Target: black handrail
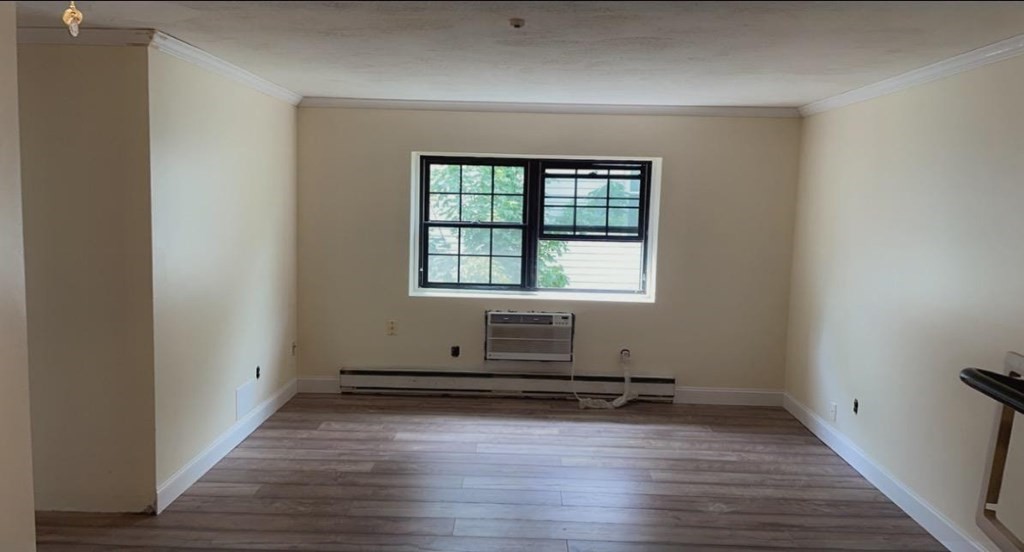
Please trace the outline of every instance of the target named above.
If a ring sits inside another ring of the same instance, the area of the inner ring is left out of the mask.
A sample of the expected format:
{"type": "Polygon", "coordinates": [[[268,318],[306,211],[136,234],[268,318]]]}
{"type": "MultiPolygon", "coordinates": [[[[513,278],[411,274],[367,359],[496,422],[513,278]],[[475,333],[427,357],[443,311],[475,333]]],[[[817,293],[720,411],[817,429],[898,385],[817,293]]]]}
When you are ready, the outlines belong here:
{"type": "Polygon", "coordinates": [[[1008,375],[975,368],[965,368],[960,373],[960,379],[967,385],[997,401],[1012,408],[1018,412],[1024,414],[1024,379],[1021,379],[1019,374],[1012,373],[1008,375]]]}

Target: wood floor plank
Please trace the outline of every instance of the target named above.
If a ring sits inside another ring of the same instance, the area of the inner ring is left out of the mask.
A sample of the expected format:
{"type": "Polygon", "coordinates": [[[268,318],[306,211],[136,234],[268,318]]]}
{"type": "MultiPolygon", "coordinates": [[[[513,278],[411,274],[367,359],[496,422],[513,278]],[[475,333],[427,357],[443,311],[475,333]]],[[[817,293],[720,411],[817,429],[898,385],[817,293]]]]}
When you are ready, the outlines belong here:
{"type": "MultiPolygon", "coordinates": [[[[729,473],[740,473],[818,476],[840,476],[861,477],[854,469],[845,463],[807,463],[761,462],[734,460],[728,460],[720,457],[713,460],[686,459],[642,458],[616,456],[562,456],[560,460],[562,466],[598,468],[623,468],[677,471],[707,471],[729,473]]],[[[496,455],[511,460],[522,455],[496,455]]]]}
{"type": "MultiPolygon", "coordinates": [[[[128,526],[139,528],[163,528],[209,530],[233,530],[241,528],[254,532],[265,531],[290,531],[313,532],[387,534],[392,535],[421,535],[434,536],[451,535],[454,520],[441,518],[327,517],[318,517],[303,515],[293,515],[287,516],[238,513],[225,513],[211,514],[179,509],[169,509],[158,516],[141,516],[125,524],[113,524],[106,520],[96,523],[96,518],[86,517],[62,518],[60,526],[106,528],[128,526]]],[[[53,523],[40,523],[45,527],[53,523]]]]}
{"type": "Polygon", "coordinates": [[[477,452],[477,445],[473,443],[427,442],[410,442],[376,441],[360,440],[350,441],[340,438],[335,440],[329,439],[294,439],[249,437],[238,446],[242,448],[279,448],[317,450],[378,451],[413,452],[417,451],[430,452],[477,452]]]}
{"type": "MultiPolygon", "coordinates": [[[[688,545],[682,550],[679,545],[667,544],[615,542],[569,541],[569,552],[679,552],[683,551],[688,552],[761,552],[768,551],[779,552],[780,548],[774,548],[755,546],[720,546],[714,545],[702,546],[688,545]]],[[[846,549],[832,548],[829,552],[852,552],[856,549],[846,549]]],[[[883,550],[883,552],[905,552],[898,549],[883,550]]]]}
{"type": "Polygon", "coordinates": [[[196,483],[186,490],[184,495],[211,496],[254,496],[262,486],[257,484],[237,483],[223,483],[205,482],[201,481],[196,483]]]}
{"type": "Polygon", "coordinates": [[[40,533],[39,552],[106,552],[114,550],[176,551],[183,550],[208,552],[213,550],[337,552],[565,552],[568,547],[563,539],[516,539],[440,536],[345,534],[284,531],[264,532],[243,530],[219,531],[180,529],[143,529],[128,527],[115,530],[90,528],[71,528],[57,532],[45,531],[40,533]],[[66,548],[70,546],[82,546],[86,548],[66,548]]]}
{"type": "Polygon", "coordinates": [[[847,465],[841,458],[824,454],[818,455],[807,455],[795,454],[718,451],[671,449],[579,446],[519,444],[515,445],[499,444],[477,444],[476,452],[499,454],[523,454],[546,455],[638,458],[656,458],[682,460],[697,460],[780,463],[847,465]]]}
{"type": "Polygon", "coordinates": [[[629,525],[547,521],[457,519],[455,527],[455,536],[519,538],[530,536],[541,538],[564,538],[571,541],[577,540],[658,543],[681,545],[712,545],[749,546],[754,543],[764,546],[794,550],[825,550],[850,548],[851,543],[856,550],[943,550],[930,536],[874,533],[844,533],[816,531],[758,530],[727,528],[704,528],[669,526],[629,525]]]}
{"type": "Polygon", "coordinates": [[[38,549],[45,552],[147,551],[151,552],[235,550],[354,552],[729,552],[767,550],[942,550],[942,546],[781,408],[636,403],[616,411],[581,411],[570,401],[331,395],[297,395],[158,516],[60,513],[37,513],[38,549]]]}
{"type": "Polygon", "coordinates": [[[829,498],[816,500],[765,498],[679,496],[667,495],[584,492],[561,492],[562,504],[569,506],[597,506],[627,508],[640,508],[721,513],[760,513],[771,512],[777,514],[805,517],[814,515],[880,517],[889,516],[906,518],[906,514],[891,502],[867,501],[847,501],[829,498]]]}
{"type": "Polygon", "coordinates": [[[694,484],[612,480],[511,477],[466,477],[463,481],[463,488],[526,490],[557,490],[563,492],[603,492],[631,494],[678,495],[714,497],[792,499],[820,500],[832,498],[842,500],[874,502],[887,502],[887,498],[875,489],[808,488],[739,486],[726,484],[694,484]]]}
{"type": "Polygon", "coordinates": [[[438,502],[414,503],[395,501],[300,499],[280,499],[188,496],[180,498],[170,511],[199,512],[216,514],[298,515],[324,517],[417,518],[446,518],[500,520],[556,521],[592,523],[733,529],[824,530],[920,535],[925,534],[913,521],[905,517],[881,516],[833,516],[821,515],[800,517],[773,513],[704,512],[631,508],[506,504],[438,502]]]}
{"type": "Polygon", "coordinates": [[[564,466],[563,458],[555,455],[517,455],[513,456],[500,454],[420,451],[420,452],[363,451],[275,448],[240,447],[228,453],[227,458],[267,459],[278,460],[286,459],[303,460],[327,460],[421,462],[450,462],[480,464],[504,464],[564,466]]]}
{"type": "MultiPolygon", "coordinates": [[[[367,500],[425,502],[460,502],[473,503],[562,505],[562,494],[556,491],[524,491],[448,488],[386,487],[337,485],[287,485],[269,484],[260,486],[256,496],[263,498],[332,498],[342,500],[367,500]]],[[[201,492],[196,492],[189,495],[204,496],[201,492]]],[[[213,494],[208,496],[223,496],[213,494]]]]}
{"type": "Polygon", "coordinates": [[[282,470],[236,470],[221,468],[216,466],[200,479],[201,482],[222,483],[288,484],[301,485],[329,485],[380,486],[458,488],[463,487],[463,478],[455,476],[436,476],[426,477],[414,475],[371,474],[282,470]]]}

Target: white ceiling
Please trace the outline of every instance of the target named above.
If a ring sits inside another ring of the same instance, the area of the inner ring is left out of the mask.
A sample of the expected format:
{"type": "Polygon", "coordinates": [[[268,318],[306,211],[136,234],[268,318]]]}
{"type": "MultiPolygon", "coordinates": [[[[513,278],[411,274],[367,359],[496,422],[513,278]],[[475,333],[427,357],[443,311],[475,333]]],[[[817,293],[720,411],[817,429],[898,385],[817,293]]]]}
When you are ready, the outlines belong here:
{"type": "MultiPolygon", "coordinates": [[[[156,28],[304,96],[380,99],[684,106],[799,106],[869,84],[1023,33],[1024,4],[1016,2],[319,2],[78,2],[85,16],[82,34],[92,27],[156,28]],[[510,17],[524,17],[527,26],[516,31],[507,22],[510,17]]],[[[18,1],[19,26],[57,26],[66,1],[18,1]]]]}

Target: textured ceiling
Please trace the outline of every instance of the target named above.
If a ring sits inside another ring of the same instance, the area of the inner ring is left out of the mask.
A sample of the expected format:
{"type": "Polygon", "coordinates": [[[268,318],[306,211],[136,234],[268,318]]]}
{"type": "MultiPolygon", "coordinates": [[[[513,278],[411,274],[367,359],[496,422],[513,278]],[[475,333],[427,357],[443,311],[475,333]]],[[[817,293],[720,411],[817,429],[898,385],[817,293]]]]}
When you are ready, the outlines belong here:
{"type": "MultiPolygon", "coordinates": [[[[875,82],[1024,32],[1024,4],[1015,2],[425,2],[77,2],[86,15],[83,34],[91,27],[156,28],[305,96],[381,99],[643,105],[799,106],[875,82]],[[526,27],[515,30],[507,22],[512,16],[526,19],[526,27]]],[[[57,26],[66,2],[18,2],[19,26],[57,26]]]]}

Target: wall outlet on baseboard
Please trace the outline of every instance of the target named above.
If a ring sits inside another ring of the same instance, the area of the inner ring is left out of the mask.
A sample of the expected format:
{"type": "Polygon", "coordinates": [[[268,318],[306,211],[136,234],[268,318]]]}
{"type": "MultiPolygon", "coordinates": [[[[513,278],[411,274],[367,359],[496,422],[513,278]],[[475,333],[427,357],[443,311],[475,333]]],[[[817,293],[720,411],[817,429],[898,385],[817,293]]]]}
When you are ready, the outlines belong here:
{"type": "Polygon", "coordinates": [[[838,410],[838,406],[836,402],[830,402],[829,411],[829,420],[833,422],[837,421],[838,410]]]}
{"type": "Polygon", "coordinates": [[[396,320],[389,320],[386,322],[385,333],[388,336],[393,336],[397,335],[398,326],[396,320]]]}

